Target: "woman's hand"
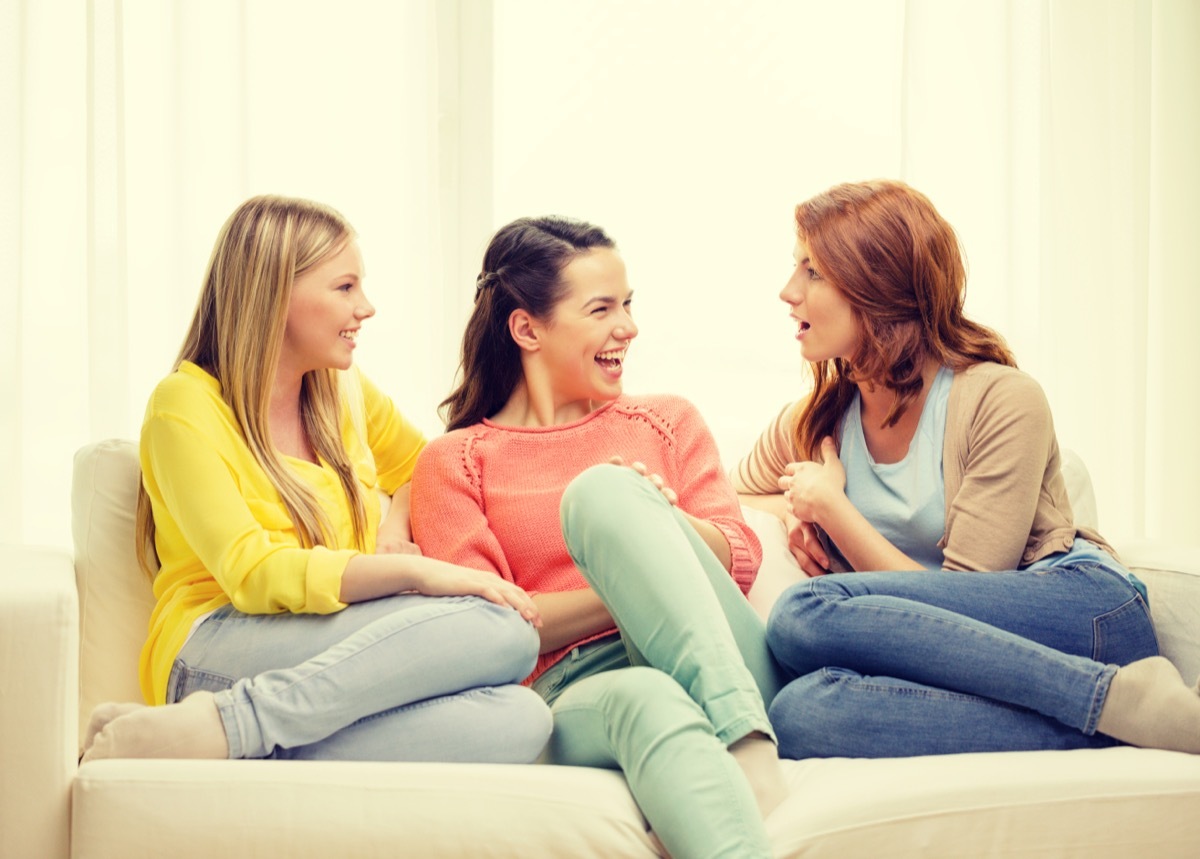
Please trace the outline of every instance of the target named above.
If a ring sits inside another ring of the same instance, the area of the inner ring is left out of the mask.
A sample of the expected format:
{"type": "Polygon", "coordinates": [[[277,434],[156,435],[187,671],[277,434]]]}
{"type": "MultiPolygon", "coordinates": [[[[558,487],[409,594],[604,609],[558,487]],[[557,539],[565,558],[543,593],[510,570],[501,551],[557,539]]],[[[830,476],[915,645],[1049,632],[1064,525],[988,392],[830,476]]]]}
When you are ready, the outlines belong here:
{"type": "MultiPolygon", "coordinates": [[[[647,478],[660,492],[672,507],[678,505],[678,494],[668,486],[660,475],[653,473],[649,473],[647,468],[643,463],[636,461],[627,465],[641,475],[647,478]]],[[[625,460],[619,456],[613,456],[608,461],[610,465],[626,466],[625,460]]]]}
{"type": "Polygon", "coordinates": [[[414,586],[416,592],[431,596],[449,596],[472,595],[481,597],[498,605],[512,607],[535,626],[540,628],[542,624],[540,613],[529,594],[516,585],[505,580],[495,573],[464,567],[425,557],[416,572],[414,586]]]}
{"type": "Polygon", "coordinates": [[[797,519],[789,512],[784,520],[788,530],[788,547],[804,573],[811,577],[824,575],[830,572],[828,555],[820,541],[814,523],[797,519]]]}
{"type": "Polygon", "coordinates": [[[788,464],[778,483],[784,494],[793,515],[800,521],[824,524],[821,517],[827,512],[840,495],[844,497],[846,478],[845,471],[838,457],[836,446],[832,438],[827,436],[822,440],[821,447],[822,462],[797,462],[788,464]]]}

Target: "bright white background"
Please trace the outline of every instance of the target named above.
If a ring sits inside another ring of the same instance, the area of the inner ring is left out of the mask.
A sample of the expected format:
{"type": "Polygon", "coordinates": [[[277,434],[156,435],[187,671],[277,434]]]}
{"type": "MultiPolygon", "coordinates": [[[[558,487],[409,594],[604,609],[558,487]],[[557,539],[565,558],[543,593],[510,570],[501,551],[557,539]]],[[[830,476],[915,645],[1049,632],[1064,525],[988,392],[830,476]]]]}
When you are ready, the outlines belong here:
{"type": "Polygon", "coordinates": [[[0,7],[0,442],[0,541],[69,545],[68,499],[72,452],[87,441],[137,434],[145,397],[174,360],[218,226],[243,198],[263,191],[315,197],[339,207],[359,229],[377,316],[365,327],[357,360],[430,435],[440,431],[434,407],[449,389],[480,255],[491,231],[517,215],[557,212],[597,221],[616,238],[628,263],[642,333],[628,359],[627,390],[677,390],[701,406],[730,465],[781,405],[803,391],[804,376],[778,290],[789,273],[793,205],[837,181],[900,177],[927,193],[959,231],[969,258],[968,312],[1000,330],[1052,400],[1061,441],[1084,455],[1096,483],[1102,528],[1112,539],[1151,536],[1199,545],[1200,455],[1197,448],[1200,293],[1193,252],[1200,216],[1200,7],[1191,0],[640,0],[344,0],[335,4],[305,0],[4,0],[0,7]]]}

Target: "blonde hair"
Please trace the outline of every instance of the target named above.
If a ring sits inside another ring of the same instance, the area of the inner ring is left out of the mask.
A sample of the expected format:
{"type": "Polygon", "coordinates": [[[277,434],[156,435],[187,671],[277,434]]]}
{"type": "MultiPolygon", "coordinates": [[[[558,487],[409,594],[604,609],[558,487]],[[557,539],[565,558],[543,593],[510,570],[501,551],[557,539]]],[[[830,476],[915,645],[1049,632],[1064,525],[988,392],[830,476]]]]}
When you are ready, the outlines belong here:
{"type": "MultiPolygon", "coordinates": [[[[245,201],[228,219],[218,234],[192,321],[174,367],[188,360],[215,377],[254,458],[265,471],[290,515],[303,547],[322,545],[335,538],[326,515],[311,489],[285,462],[272,444],[268,417],[270,397],[281,350],[294,279],[343,249],[356,235],[342,215],[330,207],[307,200],[274,196],[258,196],[245,201]]],[[[365,551],[366,515],[361,489],[341,437],[341,394],[338,370],[326,369],[307,372],[302,379],[300,409],[303,426],[317,455],[335,470],[347,496],[357,548],[365,551]]],[[[136,516],[138,560],[143,568],[150,573],[155,528],[148,496],[140,486],[136,516]]]]}

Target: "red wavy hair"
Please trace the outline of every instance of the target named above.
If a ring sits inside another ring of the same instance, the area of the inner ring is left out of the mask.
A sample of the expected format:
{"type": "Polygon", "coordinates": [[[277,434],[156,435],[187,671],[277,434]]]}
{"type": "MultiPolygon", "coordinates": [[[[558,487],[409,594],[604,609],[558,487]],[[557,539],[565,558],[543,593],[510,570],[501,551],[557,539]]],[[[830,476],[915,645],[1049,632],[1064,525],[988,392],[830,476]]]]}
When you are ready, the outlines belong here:
{"type": "Polygon", "coordinates": [[[809,363],[814,377],[813,390],[794,427],[799,451],[816,460],[821,438],[832,434],[852,401],[858,382],[886,386],[896,395],[883,424],[892,427],[922,390],[922,371],[929,358],[956,371],[981,361],[1016,366],[1015,360],[1000,334],[963,316],[966,272],[958,236],[925,195],[898,181],[878,180],[838,185],[795,207],[796,232],[806,245],[816,268],[848,301],[859,326],[860,344],[855,356],[809,363]]]}

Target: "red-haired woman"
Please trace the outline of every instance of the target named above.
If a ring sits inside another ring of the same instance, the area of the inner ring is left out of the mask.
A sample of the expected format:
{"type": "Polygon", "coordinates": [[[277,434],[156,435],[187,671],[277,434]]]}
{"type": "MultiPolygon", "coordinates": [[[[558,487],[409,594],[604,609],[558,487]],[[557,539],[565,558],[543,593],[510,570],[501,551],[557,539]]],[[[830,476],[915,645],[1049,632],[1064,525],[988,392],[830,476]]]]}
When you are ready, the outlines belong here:
{"type": "Polygon", "coordinates": [[[1093,747],[1124,743],[1200,753],[1200,699],[1159,652],[1143,585],[1118,562],[1101,535],[1075,524],[1061,474],[1060,454],[1048,405],[1039,384],[1020,371],[999,334],[963,317],[964,264],[955,233],[924,195],[897,181],[840,185],[796,207],[795,271],[782,291],[815,382],[810,396],[785,408],[735,470],[735,485],[744,494],[782,491],[792,550],[810,578],[783,593],[770,616],[767,639],[776,658],[795,677],[775,699],[769,712],[784,756],[900,756],[971,751],[1093,747]]]}

